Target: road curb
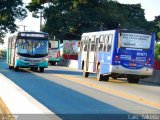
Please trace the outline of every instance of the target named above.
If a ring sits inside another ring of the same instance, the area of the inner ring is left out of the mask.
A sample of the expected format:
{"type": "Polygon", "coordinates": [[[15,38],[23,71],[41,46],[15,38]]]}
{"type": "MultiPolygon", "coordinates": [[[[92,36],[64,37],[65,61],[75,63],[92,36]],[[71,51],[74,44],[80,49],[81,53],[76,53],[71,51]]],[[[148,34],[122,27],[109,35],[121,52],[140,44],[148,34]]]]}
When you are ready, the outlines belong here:
{"type": "MultiPolygon", "coordinates": [[[[36,114],[34,115],[40,114],[38,115],[53,115],[55,117],[56,115],[51,111],[43,105],[40,103],[30,95],[27,93],[13,82],[6,77],[2,74],[0,72],[0,96],[4,102],[5,103],[1,105],[6,105],[5,108],[6,108],[12,113],[10,114],[27,115],[32,114],[32,115],[36,114]]],[[[45,120],[47,119],[51,119],[45,116],[46,117],[45,120]]],[[[42,117],[44,120],[44,116],[42,117]]]]}

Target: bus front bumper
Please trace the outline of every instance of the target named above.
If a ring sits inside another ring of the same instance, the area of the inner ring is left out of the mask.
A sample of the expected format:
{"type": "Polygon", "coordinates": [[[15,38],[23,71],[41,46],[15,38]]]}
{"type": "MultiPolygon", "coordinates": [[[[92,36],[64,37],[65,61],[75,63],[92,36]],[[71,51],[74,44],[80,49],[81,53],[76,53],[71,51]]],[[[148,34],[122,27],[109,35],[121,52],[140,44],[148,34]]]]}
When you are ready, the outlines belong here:
{"type": "Polygon", "coordinates": [[[34,67],[40,67],[47,68],[48,66],[48,61],[38,61],[40,62],[32,61],[28,61],[18,60],[15,62],[15,66],[27,68],[34,67]]]}

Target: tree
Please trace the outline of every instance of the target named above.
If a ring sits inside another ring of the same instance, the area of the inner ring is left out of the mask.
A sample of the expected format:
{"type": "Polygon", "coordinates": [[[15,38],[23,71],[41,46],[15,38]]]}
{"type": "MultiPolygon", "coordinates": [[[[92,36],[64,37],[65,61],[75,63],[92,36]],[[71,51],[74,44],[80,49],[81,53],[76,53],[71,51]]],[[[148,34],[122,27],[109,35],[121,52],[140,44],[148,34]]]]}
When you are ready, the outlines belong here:
{"type": "Polygon", "coordinates": [[[12,33],[16,31],[17,27],[15,23],[16,18],[17,19],[21,20],[25,18],[27,14],[26,10],[24,10],[26,9],[22,7],[23,5],[23,4],[22,0],[1,0],[0,3],[0,43],[4,44],[2,43],[4,42],[3,39],[5,36],[6,32],[10,32],[12,33]]]}
{"type": "Polygon", "coordinates": [[[121,28],[137,29],[144,30],[146,29],[146,24],[148,24],[147,20],[145,18],[144,14],[144,10],[142,9],[140,4],[133,4],[135,5],[127,4],[121,4],[115,1],[109,0],[32,0],[32,2],[27,7],[31,12],[38,13],[38,11],[43,11],[44,13],[44,17],[47,21],[43,30],[49,33],[51,37],[55,36],[59,38],[60,39],[68,39],[66,38],[75,39],[79,39],[81,34],[84,32],[89,32],[102,30],[113,29],[117,29],[121,24],[121,28]]]}
{"type": "Polygon", "coordinates": [[[155,50],[155,60],[160,60],[160,44],[158,43],[156,43],[155,50]]]}

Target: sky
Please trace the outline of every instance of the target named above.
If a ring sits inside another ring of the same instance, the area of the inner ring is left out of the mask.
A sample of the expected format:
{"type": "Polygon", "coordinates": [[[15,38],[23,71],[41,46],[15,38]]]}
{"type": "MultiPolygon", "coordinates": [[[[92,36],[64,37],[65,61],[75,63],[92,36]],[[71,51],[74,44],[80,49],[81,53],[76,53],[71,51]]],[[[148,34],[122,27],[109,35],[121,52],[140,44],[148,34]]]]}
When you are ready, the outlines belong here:
{"type": "MultiPolygon", "coordinates": [[[[155,16],[156,16],[160,15],[160,9],[159,2],[160,4],[159,0],[114,0],[117,1],[120,3],[129,4],[135,4],[140,3],[142,7],[142,9],[144,9],[146,19],[149,21],[150,21],[154,20],[155,16]]],[[[31,13],[28,12],[28,17],[26,18],[22,21],[16,20],[16,24],[20,26],[19,27],[18,31],[22,31],[24,30],[24,26],[23,28],[24,24],[26,26],[25,29],[25,30],[30,31],[39,31],[40,29],[40,19],[36,18],[33,18],[31,13]]],[[[22,1],[26,4],[32,1],[30,0],[24,0],[22,1]]],[[[6,44],[2,45],[4,46],[0,45],[0,48],[6,48],[6,44]]],[[[6,36],[5,41],[8,41],[6,40],[8,36],[8,34],[7,37],[6,36]]]]}
{"type": "MultiPolygon", "coordinates": [[[[26,25],[25,30],[32,31],[40,31],[40,20],[41,19],[32,17],[32,15],[27,9],[28,15],[23,21],[21,21],[17,20],[16,23],[18,26],[19,24],[19,29],[17,30],[22,31],[24,30],[24,25],[25,27],[26,25]]],[[[31,0],[23,0],[24,4],[27,5],[28,5],[29,2],[31,2],[31,0]]]]}
{"type": "Polygon", "coordinates": [[[158,0],[114,0],[117,1],[120,3],[129,4],[135,4],[140,3],[142,8],[143,9],[144,9],[146,19],[149,21],[150,21],[154,20],[155,16],[156,16],[160,15],[160,6],[159,5],[160,1],[158,0]]]}

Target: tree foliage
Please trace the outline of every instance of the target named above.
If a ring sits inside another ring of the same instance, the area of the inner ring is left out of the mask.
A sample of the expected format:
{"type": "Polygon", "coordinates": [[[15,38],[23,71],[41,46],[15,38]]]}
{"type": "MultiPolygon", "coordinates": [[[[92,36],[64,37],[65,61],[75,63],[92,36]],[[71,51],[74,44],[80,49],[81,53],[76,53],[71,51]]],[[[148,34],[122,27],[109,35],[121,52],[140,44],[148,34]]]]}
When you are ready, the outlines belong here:
{"type": "Polygon", "coordinates": [[[151,31],[156,31],[157,33],[158,29],[157,24],[160,25],[159,18],[158,16],[155,20],[156,21],[147,21],[145,18],[144,9],[141,8],[141,4],[121,4],[116,1],[108,0],[32,0],[32,1],[27,7],[31,12],[38,13],[39,11],[43,11],[44,13],[44,17],[47,21],[43,30],[49,33],[51,37],[55,36],[60,39],[72,39],[80,38],[80,35],[84,32],[89,32],[103,30],[112,29],[116,29],[120,27],[123,28],[135,29],[151,31]]]}
{"type": "Polygon", "coordinates": [[[23,6],[23,4],[22,0],[1,0],[0,3],[0,43],[1,43],[5,42],[3,40],[4,35],[5,37],[6,32],[10,32],[12,33],[16,31],[17,27],[15,24],[15,20],[18,19],[22,20],[23,19],[25,18],[27,13],[26,12],[25,8],[21,7],[23,6]]]}
{"type": "Polygon", "coordinates": [[[160,43],[156,43],[155,50],[155,60],[160,60],[160,43]]]}

